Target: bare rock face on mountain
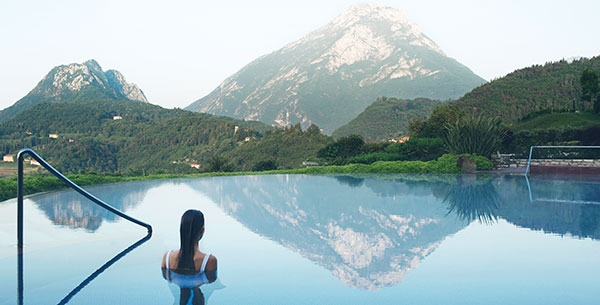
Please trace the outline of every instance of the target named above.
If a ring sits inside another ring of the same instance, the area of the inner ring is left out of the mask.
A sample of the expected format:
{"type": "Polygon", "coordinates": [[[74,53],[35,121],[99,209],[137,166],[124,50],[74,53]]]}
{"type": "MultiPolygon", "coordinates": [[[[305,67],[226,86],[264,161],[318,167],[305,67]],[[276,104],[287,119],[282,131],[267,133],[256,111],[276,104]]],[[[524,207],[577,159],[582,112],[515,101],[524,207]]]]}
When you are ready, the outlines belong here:
{"type": "Polygon", "coordinates": [[[188,106],[188,110],[231,116],[238,118],[260,120],[266,123],[284,126],[301,122],[304,128],[314,122],[328,133],[354,118],[379,96],[391,96],[401,98],[411,98],[424,97],[434,99],[457,98],[485,81],[457,61],[446,56],[438,45],[421,32],[416,25],[408,21],[400,10],[370,3],[353,5],[325,26],[270,54],[260,57],[227,79],[211,93],[188,106]]]}
{"type": "Polygon", "coordinates": [[[80,64],[76,63],[58,66],[54,68],[39,82],[37,86],[24,97],[11,106],[1,111],[0,112],[0,121],[4,121],[9,119],[24,110],[34,105],[44,102],[59,102],[98,99],[128,100],[148,103],[143,91],[134,84],[127,83],[123,75],[119,72],[115,70],[109,70],[104,72],[98,63],[94,60],[90,60],[80,64]]]}

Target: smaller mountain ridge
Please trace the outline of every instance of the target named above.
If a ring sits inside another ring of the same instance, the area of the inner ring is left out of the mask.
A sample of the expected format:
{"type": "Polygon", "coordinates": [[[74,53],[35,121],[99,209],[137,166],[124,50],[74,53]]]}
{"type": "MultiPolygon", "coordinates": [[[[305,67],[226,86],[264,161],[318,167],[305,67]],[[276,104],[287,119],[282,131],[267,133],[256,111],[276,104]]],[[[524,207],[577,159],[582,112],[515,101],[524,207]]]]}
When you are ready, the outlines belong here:
{"type": "Polygon", "coordinates": [[[135,84],[128,83],[123,75],[119,71],[113,70],[103,71],[101,67],[96,61],[92,59],[81,64],[75,63],[67,65],[61,65],[54,68],[39,82],[37,86],[24,97],[11,106],[1,111],[0,112],[0,121],[5,121],[34,105],[45,102],[62,102],[98,99],[127,100],[148,103],[148,101],[142,90],[135,84]]]}
{"type": "Polygon", "coordinates": [[[445,102],[425,98],[409,99],[398,99],[394,98],[380,97],[355,118],[346,124],[340,127],[333,132],[332,137],[337,138],[354,134],[359,135],[366,139],[373,140],[384,140],[407,135],[409,122],[414,118],[426,119],[436,107],[448,104],[445,102]]]}
{"type": "Polygon", "coordinates": [[[562,60],[555,62],[550,62],[543,65],[535,65],[512,72],[501,78],[493,80],[474,89],[452,103],[468,113],[474,113],[486,116],[502,118],[505,122],[513,123],[529,114],[545,110],[558,111],[591,111],[594,105],[588,101],[582,101],[581,97],[582,93],[581,81],[582,73],[586,68],[597,73],[600,72],[600,55],[592,58],[585,58],[562,60]]]}

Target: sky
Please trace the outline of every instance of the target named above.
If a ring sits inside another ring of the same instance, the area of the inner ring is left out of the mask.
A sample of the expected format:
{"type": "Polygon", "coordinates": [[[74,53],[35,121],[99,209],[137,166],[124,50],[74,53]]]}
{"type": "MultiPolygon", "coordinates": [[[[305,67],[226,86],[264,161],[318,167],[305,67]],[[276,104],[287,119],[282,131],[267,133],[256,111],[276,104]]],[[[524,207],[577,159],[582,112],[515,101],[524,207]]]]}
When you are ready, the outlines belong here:
{"type": "MultiPolygon", "coordinates": [[[[184,107],[209,93],[228,77],[258,57],[272,52],[314,30],[323,26],[349,6],[363,1],[328,0],[278,1],[265,0],[243,1],[220,0],[216,1],[197,0],[143,1],[112,0],[102,1],[62,0],[49,1],[41,0],[22,1],[4,0],[0,2],[0,109],[8,107],[27,94],[54,66],[96,59],[104,70],[115,69],[142,89],[150,102],[167,108],[184,107]]],[[[492,1],[478,0],[396,0],[381,0],[381,4],[402,10],[409,21],[417,24],[423,32],[440,46],[444,52],[487,80],[501,77],[519,68],[579,56],[590,57],[600,55],[600,41],[597,37],[600,29],[600,0],[545,1],[511,0],[492,1]]]]}

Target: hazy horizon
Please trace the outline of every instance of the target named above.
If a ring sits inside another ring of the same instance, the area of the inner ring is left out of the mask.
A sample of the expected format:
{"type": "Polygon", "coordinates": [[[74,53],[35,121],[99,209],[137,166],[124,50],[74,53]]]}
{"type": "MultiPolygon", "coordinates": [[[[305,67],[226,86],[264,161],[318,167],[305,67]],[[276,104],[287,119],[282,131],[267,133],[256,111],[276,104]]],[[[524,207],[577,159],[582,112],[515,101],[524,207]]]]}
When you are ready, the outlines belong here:
{"type": "MultiPolygon", "coordinates": [[[[5,46],[2,50],[0,78],[3,88],[0,98],[0,110],[8,107],[24,96],[55,66],[96,59],[104,70],[115,69],[123,73],[128,82],[137,84],[144,92],[150,102],[167,108],[184,107],[209,93],[225,79],[258,57],[276,50],[323,26],[349,6],[364,1],[292,2],[270,1],[205,3],[182,1],[165,3],[150,1],[110,1],[90,4],[68,0],[48,3],[40,1],[0,3],[0,32],[5,46]]],[[[600,42],[594,39],[590,29],[599,28],[600,22],[594,15],[600,8],[600,3],[589,0],[576,0],[567,5],[551,5],[543,1],[480,1],[458,0],[450,3],[430,0],[426,1],[378,1],[384,5],[402,10],[409,21],[417,24],[424,33],[439,45],[446,54],[470,68],[473,72],[487,80],[503,76],[519,68],[578,56],[589,57],[600,55],[600,42]]]]}

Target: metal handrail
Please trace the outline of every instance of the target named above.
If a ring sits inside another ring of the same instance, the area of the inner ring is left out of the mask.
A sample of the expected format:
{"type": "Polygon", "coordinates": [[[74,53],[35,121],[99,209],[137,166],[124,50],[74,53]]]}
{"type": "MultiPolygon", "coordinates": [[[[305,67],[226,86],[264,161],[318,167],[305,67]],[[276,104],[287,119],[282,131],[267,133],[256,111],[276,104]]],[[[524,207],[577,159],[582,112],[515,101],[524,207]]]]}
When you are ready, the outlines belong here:
{"type": "Polygon", "coordinates": [[[24,156],[28,154],[37,161],[51,173],[73,189],[93,202],[115,214],[147,229],[149,234],[153,233],[151,225],[136,219],[111,206],[80,187],[71,181],[55,169],[31,149],[26,148],[19,151],[17,155],[18,163],[17,199],[17,232],[18,248],[22,250],[23,244],[23,197],[24,193],[23,188],[23,168],[24,156]]]}
{"type": "Polygon", "coordinates": [[[579,149],[596,148],[600,148],[600,146],[531,146],[530,149],[528,161],[526,170],[525,175],[526,176],[528,175],[530,170],[530,166],[532,155],[533,149],[536,148],[574,148],[579,149]]]}

